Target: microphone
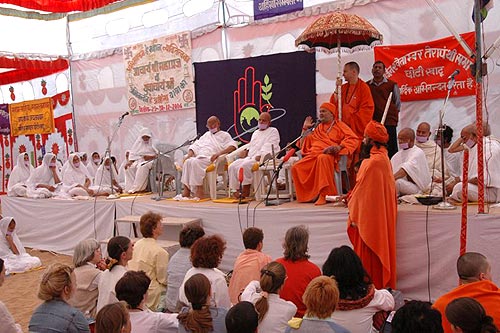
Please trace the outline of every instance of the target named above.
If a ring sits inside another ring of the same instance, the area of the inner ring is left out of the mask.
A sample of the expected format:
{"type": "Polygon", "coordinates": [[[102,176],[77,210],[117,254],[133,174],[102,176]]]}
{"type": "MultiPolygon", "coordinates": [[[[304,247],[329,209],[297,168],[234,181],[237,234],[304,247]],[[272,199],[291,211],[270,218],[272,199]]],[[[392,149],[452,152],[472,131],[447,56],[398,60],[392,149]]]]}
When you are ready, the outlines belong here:
{"type": "Polygon", "coordinates": [[[240,193],[239,198],[239,204],[241,204],[243,196],[243,187],[242,183],[244,179],[244,171],[243,167],[240,167],[238,175],[238,180],[240,185],[239,192],[240,193]]]}
{"type": "Polygon", "coordinates": [[[296,150],[293,148],[287,152],[282,161],[279,165],[278,168],[278,170],[282,168],[283,164],[287,162],[291,157],[292,156],[295,154],[296,150]]]}
{"type": "Polygon", "coordinates": [[[119,117],[120,120],[123,120],[124,117],[130,114],[128,111],[126,112],[119,117]]]}
{"type": "Polygon", "coordinates": [[[448,77],[448,79],[452,79],[452,81],[455,77],[457,75],[461,72],[459,71],[461,70],[457,69],[448,77]]]}

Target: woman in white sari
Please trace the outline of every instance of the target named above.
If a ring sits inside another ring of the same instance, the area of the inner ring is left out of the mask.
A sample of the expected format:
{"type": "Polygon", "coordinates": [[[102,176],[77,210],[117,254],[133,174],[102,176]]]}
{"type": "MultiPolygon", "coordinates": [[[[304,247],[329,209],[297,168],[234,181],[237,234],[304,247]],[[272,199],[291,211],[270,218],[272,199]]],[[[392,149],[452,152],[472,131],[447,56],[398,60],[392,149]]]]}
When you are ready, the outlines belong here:
{"type": "Polygon", "coordinates": [[[89,188],[94,191],[95,195],[107,195],[111,194],[112,190],[111,185],[113,182],[113,188],[114,192],[120,193],[123,191],[121,186],[117,183],[117,174],[115,168],[112,164],[111,157],[106,157],[101,165],[97,168],[95,176],[94,185],[89,188]],[[111,181],[111,172],[112,174],[112,181],[111,181]]]}
{"type": "Polygon", "coordinates": [[[27,194],[27,181],[34,170],[33,166],[30,164],[29,157],[28,153],[22,153],[18,156],[16,165],[13,169],[11,173],[9,178],[7,195],[13,197],[17,196],[21,197],[25,197],[27,194]]]}
{"type": "Polygon", "coordinates": [[[83,166],[80,168],[81,164],[80,159],[76,153],[69,154],[68,160],[69,164],[62,178],[63,186],[62,191],[67,193],[71,196],[91,196],[95,193],[89,188],[91,181],[84,169],[83,166]]]}
{"type": "Polygon", "coordinates": [[[27,182],[28,188],[27,192],[27,196],[31,198],[47,198],[51,197],[60,182],[60,178],[57,169],[56,161],[56,157],[53,153],[48,153],[43,156],[42,164],[35,169],[31,174],[27,182]]]}
{"type": "Polygon", "coordinates": [[[41,260],[37,257],[33,257],[26,253],[26,252],[16,233],[16,223],[13,217],[5,217],[0,220],[0,258],[4,259],[7,274],[14,273],[19,273],[27,271],[27,270],[41,266],[41,260]]]}

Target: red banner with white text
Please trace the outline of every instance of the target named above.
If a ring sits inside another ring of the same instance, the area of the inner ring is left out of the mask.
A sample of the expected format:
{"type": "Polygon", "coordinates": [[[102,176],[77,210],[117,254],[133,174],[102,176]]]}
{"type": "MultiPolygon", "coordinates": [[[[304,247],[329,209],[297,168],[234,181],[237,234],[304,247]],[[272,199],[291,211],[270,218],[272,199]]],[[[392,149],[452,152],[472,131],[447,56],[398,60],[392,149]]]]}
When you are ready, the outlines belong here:
{"type": "MultiPolygon", "coordinates": [[[[466,96],[475,94],[475,80],[471,73],[471,68],[473,61],[454,37],[448,37],[443,39],[416,44],[389,46],[375,46],[374,56],[376,61],[382,61],[386,66],[386,77],[398,83],[400,87],[402,101],[423,100],[445,98],[447,89],[451,88],[450,97],[466,96]],[[459,72],[455,77],[455,81],[448,87],[450,75],[458,68],[459,72]]],[[[461,35],[470,48],[474,50],[475,38],[474,32],[469,32],[461,35]]]]}

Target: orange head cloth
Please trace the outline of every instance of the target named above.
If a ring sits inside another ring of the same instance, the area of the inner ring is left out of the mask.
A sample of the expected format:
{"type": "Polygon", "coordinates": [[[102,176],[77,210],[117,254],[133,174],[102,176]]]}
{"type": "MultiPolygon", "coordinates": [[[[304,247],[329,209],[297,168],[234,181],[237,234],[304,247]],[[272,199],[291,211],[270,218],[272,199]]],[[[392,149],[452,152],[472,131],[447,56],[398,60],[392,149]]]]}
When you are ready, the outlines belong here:
{"type": "Polygon", "coordinates": [[[387,143],[389,138],[387,131],[384,125],[380,124],[380,123],[373,120],[371,120],[367,125],[364,132],[364,135],[372,139],[377,142],[383,143],[387,143]]]}
{"type": "Polygon", "coordinates": [[[338,113],[336,105],[333,104],[328,102],[324,102],[326,103],[321,104],[320,109],[324,109],[327,110],[332,113],[333,116],[336,121],[338,118],[338,113]]]}

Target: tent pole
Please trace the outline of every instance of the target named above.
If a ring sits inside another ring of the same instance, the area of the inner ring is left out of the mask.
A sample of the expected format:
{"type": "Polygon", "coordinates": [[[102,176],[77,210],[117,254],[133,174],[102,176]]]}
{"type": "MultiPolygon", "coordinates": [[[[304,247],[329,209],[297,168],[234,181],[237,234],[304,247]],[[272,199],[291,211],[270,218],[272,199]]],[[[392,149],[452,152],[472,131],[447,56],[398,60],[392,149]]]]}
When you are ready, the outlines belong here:
{"type": "Polygon", "coordinates": [[[78,139],[76,127],[76,123],[74,103],[73,89],[72,70],[72,59],[73,53],[71,43],[70,31],[69,22],[69,16],[66,16],[66,40],[68,59],[68,72],[69,76],[68,81],[68,87],[69,91],[72,114],[73,135],[74,139],[74,145],[75,151],[78,151],[78,139]]]}

